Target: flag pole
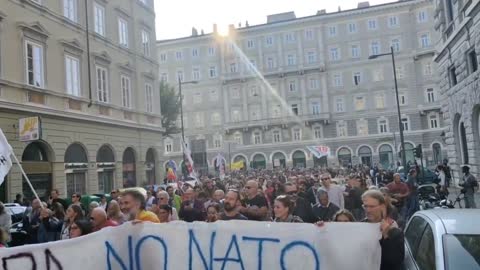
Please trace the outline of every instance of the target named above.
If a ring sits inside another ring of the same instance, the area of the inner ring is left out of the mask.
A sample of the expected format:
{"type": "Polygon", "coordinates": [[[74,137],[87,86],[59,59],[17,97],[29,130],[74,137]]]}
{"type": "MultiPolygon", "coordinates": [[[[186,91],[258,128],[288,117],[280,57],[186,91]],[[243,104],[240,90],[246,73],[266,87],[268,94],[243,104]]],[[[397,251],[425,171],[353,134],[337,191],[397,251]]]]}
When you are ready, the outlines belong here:
{"type": "Polygon", "coordinates": [[[41,206],[42,210],[43,209],[45,208],[37,193],[33,187],[29,179],[19,161],[16,156],[12,151],[11,153],[11,157],[12,155],[15,161],[18,165],[22,173],[22,174],[25,178],[30,188],[34,194],[34,195],[39,202],[41,206]]]}

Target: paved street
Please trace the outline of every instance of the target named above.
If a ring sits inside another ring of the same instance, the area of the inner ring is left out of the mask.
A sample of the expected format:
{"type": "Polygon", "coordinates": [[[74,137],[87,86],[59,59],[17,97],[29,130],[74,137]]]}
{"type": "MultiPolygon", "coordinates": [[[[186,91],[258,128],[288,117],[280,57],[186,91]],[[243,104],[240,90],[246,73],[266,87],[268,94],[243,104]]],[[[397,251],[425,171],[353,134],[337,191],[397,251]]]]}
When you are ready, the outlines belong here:
{"type": "MultiPolygon", "coordinates": [[[[458,188],[449,188],[449,199],[453,201],[455,200],[460,193],[460,189],[458,188]]],[[[475,201],[478,208],[480,205],[480,192],[476,192],[475,195],[475,201]]],[[[461,203],[462,207],[466,206],[465,205],[464,200],[462,200],[461,203]]],[[[455,206],[457,208],[459,208],[457,203],[455,206]]],[[[463,197],[463,196],[464,195],[460,196],[463,197]]]]}

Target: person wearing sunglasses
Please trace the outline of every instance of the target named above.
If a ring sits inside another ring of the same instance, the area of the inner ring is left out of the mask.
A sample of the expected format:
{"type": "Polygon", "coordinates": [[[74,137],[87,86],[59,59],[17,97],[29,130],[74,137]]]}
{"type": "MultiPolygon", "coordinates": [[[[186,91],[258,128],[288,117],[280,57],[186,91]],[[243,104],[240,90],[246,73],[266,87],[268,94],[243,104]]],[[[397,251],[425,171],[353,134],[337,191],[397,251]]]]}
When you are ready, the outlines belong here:
{"type": "Polygon", "coordinates": [[[244,188],[245,194],[246,192],[246,197],[243,202],[243,206],[240,207],[240,213],[247,217],[249,221],[250,220],[263,221],[267,219],[268,213],[268,205],[267,201],[264,196],[260,195],[258,191],[258,182],[254,180],[248,180],[244,188]]]}
{"type": "Polygon", "coordinates": [[[292,215],[297,216],[305,222],[308,223],[314,222],[314,215],[312,211],[312,207],[310,203],[305,199],[299,196],[298,195],[298,190],[297,185],[293,182],[288,182],[284,184],[285,194],[288,195],[294,204],[294,205],[292,209],[292,215]]]}
{"type": "Polygon", "coordinates": [[[345,204],[343,190],[341,187],[331,182],[331,177],[329,174],[325,174],[321,176],[322,187],[319,189],[325,190],[328,194],[329,199],[331,203],[335,204],[339,209],[343,209],[345,208],[345,204]]]}

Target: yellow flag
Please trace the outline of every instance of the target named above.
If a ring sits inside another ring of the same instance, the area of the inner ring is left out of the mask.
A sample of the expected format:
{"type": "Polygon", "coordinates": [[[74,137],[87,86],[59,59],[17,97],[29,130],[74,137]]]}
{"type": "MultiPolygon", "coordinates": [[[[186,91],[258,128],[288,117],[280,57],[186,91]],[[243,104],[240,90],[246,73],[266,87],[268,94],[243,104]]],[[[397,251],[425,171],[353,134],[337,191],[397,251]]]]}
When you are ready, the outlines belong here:
{"type": "Polygon", "coordinates": [[[231,164],[231,168],[232,170],[236,170],[243,169],[244,167],[244,163],[243,161],[239,161],[231,164]]]}

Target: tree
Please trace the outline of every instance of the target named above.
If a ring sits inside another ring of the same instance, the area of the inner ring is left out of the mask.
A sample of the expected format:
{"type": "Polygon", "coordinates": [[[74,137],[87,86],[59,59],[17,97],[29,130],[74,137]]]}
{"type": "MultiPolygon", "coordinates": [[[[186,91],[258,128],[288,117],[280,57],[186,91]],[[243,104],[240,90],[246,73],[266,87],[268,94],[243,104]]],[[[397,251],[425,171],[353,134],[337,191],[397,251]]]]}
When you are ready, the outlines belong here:
{"type": "Polygon", "coordinates": [[[180,96],[178,95],[173,87],[162,81],[160,84],[160,96],[161,114],[161,118],[162,126],[165,130],[165,135],[168,136],[172,134],[180,133],[180,128],[176,124],[178,116],[180,112],[181,100],[180,96]]]}

